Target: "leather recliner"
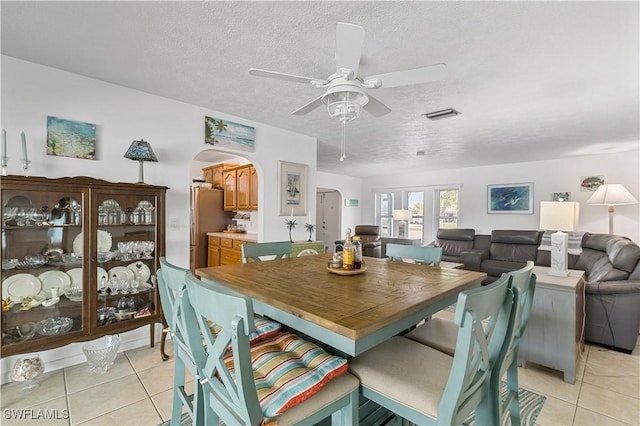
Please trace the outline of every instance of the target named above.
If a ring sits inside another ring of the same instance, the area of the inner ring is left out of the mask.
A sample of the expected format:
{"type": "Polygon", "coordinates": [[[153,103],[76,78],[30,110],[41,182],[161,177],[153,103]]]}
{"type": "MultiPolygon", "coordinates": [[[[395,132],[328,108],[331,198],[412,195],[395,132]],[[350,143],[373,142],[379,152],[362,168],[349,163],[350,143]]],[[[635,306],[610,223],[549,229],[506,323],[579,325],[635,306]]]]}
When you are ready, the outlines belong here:
{"type": "Polygon", "coordinates": [[[474,247],[474,242],[476,234],[474,229],[464,229],[439,229],[436,238],[429,246],[442,248],[442,261],[455,262],[460,262],[460,256],[463,251],[471,251],[474,247]]]}
{"type": "Polygon", "coordinates": [[[359,236],[361,240],[363,249],[363,255],[371,257],[381,257],[381,244],[380,227],[377,225],[356,225],[355,230],[355,235],[359,236]]]}

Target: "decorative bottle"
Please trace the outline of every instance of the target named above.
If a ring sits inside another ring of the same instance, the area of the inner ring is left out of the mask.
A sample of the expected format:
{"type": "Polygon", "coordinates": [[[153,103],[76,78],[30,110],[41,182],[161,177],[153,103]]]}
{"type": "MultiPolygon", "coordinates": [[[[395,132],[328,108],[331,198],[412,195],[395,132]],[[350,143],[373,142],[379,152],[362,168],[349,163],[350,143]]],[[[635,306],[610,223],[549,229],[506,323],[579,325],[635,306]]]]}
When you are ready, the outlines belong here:
{"type": "Polygon", "coordinates": [[[343,270],[354,270],[354,261],[355,253],[354,246],[351,240],[350,234],[348,234],[343,248],[343,270]]]}
{"type": "Polygon", "coordinates": [[[361,269],[362,267],[363,255],[362,248],[362,244],[359,236],[355,236],[353,237],[353,241],[352,243],[354,247],[354,256],[353,269],[361,269]]]}

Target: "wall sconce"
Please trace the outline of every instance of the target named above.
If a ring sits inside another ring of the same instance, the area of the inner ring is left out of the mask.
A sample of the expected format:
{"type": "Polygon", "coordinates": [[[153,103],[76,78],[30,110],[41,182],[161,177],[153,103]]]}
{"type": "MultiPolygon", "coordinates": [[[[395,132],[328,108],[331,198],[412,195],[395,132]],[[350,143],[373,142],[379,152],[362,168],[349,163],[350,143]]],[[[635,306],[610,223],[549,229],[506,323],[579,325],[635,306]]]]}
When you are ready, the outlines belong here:
{"type": "Polygon", "coordinates": [[[138,141],[134,140],[131,144],[128,149],[124,155],[124,157],[129,159],[139,161],[139,178],[138,183],[144,183],[143,170],[143,162],[147,161],[154,162],[159,162],[149,143],[141,139],[138,141]]]}

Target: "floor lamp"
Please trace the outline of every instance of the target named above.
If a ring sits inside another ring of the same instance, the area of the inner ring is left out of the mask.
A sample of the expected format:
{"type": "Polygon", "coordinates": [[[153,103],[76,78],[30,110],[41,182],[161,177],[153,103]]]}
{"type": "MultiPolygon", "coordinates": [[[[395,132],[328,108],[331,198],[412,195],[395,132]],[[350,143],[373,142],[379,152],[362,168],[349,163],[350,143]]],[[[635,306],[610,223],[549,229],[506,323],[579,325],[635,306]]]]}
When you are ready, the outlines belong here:
{"type": "Polygon", "coordinates": [[[548,274],[554,276],[566,277],[569,275],[568,268],[568,234],[561,231],[576,231],[579,220],[579,203],[575,202],[564,202],[542,201],[540,205],[540,229],[545,230],[554,230],[558,231],[551,234],[550,268],[548,274]]]}
{"type": "Polygon", "coordinates": [[[613,234],[614,228],[613,215],[614,217],[614,207],[617,205],[624,205],[637,204],[638,202],[628,190],[621,184],[604,184],[599,186],[592,196],[587,200],[587,204],[592,205],[608,205],[609,221],[609,234],[613,234]]]}

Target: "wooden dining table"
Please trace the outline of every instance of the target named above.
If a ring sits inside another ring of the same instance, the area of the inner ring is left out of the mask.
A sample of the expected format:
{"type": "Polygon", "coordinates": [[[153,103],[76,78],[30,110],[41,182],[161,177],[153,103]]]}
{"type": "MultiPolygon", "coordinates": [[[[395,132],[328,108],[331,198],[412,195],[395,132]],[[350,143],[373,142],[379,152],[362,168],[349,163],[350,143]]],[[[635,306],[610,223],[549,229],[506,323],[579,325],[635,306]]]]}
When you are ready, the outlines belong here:
{"type": "Polygon", "coordinates": [[[264,315],[333,347],[347,355],[355,356],[416,324],[455,302],[460,292],[478,285],[487,277],[485,273],[456,269],[451,269],[368,257],[364,258],[366,270],[358,275],[339,275],[326,270],[332,254],[317,255],[196,269],[196,275],[216,282],[252,298],[255,312],[264,315]]]}

